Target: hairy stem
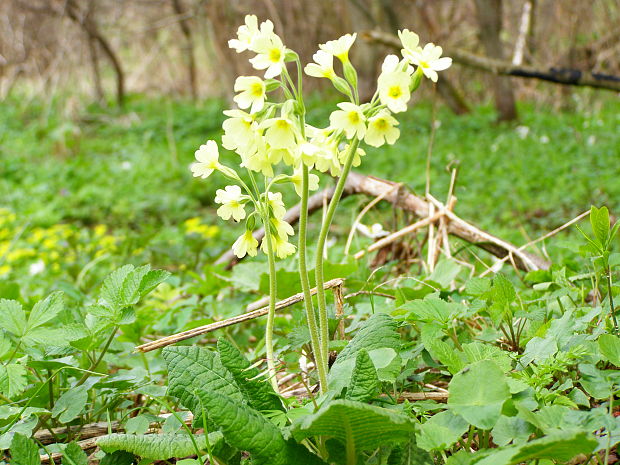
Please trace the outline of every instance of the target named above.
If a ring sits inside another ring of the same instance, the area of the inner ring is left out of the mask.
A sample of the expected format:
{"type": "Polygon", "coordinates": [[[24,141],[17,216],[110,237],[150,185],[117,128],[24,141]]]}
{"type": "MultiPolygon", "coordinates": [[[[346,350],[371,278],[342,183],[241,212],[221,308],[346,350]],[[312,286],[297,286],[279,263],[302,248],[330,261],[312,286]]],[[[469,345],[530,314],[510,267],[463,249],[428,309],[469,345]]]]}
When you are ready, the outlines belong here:
{"type": "Polygon", "coordinates": [[[613,298],[612,282],[611,271],[611,267],[608,266],[607,271],[608,296],[610,304],[610,311],[612,318],[613,323],[615,332],[617,336],[620,336],[620,331],[615,313],[615,310],[613,298]]]}
{"type": "Polygon", "coordinates": [[[265,234],[264,238],[267,242],[267,251],[269,271],[269,308],[267,317],[267,321],[265,333],[265,341],[268,371],[268,375],[275,392],[279,393],[274,360],[273,338],[276,303],[276,295],[277,287],[276,278],[275,259],[271,234],[268,214],[266,214],[263,219],[265,234]]]}
{"type": "Polygon", "coordinates": [[[320,383],[321,392],[325,392],[327,384],[327,376],[324,364],[318,327],[317,326],[316,316],[310,291],[310,284],[307,270],[306,259],[306,243],[307,229],[309,181],[308,167],[302,164],[302,192],[300,209],[299,228],[299,240],[298,244],[299,258],[299,267],[300,279],[304,297],[304,303],[309,331],[311,338],[311,343],[320,383]]]}
{"type": "MultiPolygon", "coordinates": [[[[324,248],[333,217],[338,204],[343,192],[348,175],[350,171],[355,154],[360,141],[356,138],[350,142],[346,160],[339,178],[332,198],[329,203],[327,211],[320,230],[316,253],[316,264],[315,269],[317,293],[317,299],[319,311],[319,318],[323,369],[327,372],[328,370],[329,351],[328,347],[329,339],[329,332],[325,293],[324,286],[323,261],[324,248]]],[[[321,388],[327,390],[326,386],[321,388]]]]}
{"type": "Polygon", "coordinates": [[[104,356],[107,352],[115,336],[119,326],[114,326],[113,330],[110,335],[103,348],[99,356],[93,363],[89,369],[83,373],[83,376],[78,381],[74,387],[82,385],[91,375],[98,365],[103,359],[104,356]]]}

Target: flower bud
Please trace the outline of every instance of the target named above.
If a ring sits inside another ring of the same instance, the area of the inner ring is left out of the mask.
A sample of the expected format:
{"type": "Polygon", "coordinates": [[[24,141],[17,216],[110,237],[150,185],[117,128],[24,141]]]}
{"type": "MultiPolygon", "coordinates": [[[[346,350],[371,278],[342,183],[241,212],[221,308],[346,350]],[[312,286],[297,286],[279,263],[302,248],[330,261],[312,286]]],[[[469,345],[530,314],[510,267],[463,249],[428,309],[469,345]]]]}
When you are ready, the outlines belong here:
{"type": "Polygon", "coordinates": [[[343,62],[343,67],[344,75],[346,79],[351,85],[356,90],[358,81],[357,77],[357,73],[351,62],[347,60],[347,61],[343,62]]]}
{"type": "Polygon", "coordinates": [[[422,80],[423,75],[421,67],[418,67],[415,73],[413,74],[412,79],[410,85],[410,91],[413,92],[419,87],[422,80]]]}
{"type": "Polygon", "coordinates": [[[333,85],[337,90],[350,98],[351,98],[351,91],[350,87],[344,79],[340,77],[336,76],[334,76],[331,80],[333,85]]]}
{"type": "Polygon", "coordinates": [[[298,54],[294,51],[289,49],[286,50],[285,58],[285,62],[290,62],[298,60],[299,58],[298,54]]]}
{"type": "Polygon", "coordinates": [[[267,79],[269,80],[265,80],[265,84],[266,92],[271,92],[279,88],[281,85],[280,81],[273,79],[267,79]]]}
{"type": "Polygon", "coordinates": [[[255,229],[256,223],[256,212],[252,212],[254,213],[250,214],[246,221],[246,230],[251,231],[253,231],[255,229]]]}

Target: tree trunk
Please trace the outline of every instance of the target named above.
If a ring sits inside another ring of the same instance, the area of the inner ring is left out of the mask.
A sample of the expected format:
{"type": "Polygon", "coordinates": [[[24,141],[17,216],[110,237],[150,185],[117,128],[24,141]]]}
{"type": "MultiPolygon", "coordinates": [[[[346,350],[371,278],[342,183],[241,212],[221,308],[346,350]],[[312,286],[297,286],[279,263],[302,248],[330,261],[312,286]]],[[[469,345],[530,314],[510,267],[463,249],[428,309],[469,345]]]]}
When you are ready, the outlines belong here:
{"type": "MultiPolygon", "coordinates": [[[[502,0],[475,0],[476,7],[479,26],[479,36],[487,54],[491,58],[499,60],[503,60],[504,56],[500,36],[502,24],[502,0]]],[[[495,101],[499,121],[509,121],[517,119],[517,113],[511,80],[508,78],[496,76],[491,78],[495,101]]]]}
{"type": "Polygon", "coordinates": [[[183,7],[181,0],[171,0],[173,9],[178,18],[179,26],[185,39],[185,43],[183,50],[187,64],[188,75],[188,79],[191,95],[193,99],[197,99],[196,67],[194,52],[192,32],[188,19],[188,12],[183,7]]]}

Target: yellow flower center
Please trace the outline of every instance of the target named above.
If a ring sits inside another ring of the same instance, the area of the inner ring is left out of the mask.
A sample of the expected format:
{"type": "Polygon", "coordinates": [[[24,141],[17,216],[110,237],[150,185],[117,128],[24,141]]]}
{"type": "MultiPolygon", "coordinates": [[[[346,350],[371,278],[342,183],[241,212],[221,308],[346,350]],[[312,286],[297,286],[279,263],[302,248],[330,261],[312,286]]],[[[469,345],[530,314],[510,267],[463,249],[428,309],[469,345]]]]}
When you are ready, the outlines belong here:
{"type": "Polygon", "coordinates": [[[285,130],[289,129],[290,124],[285,120],[281,119],[275,123],[275,125],[278,129],[285,130]]]}
{"type": "Polygon", "coordinates": [[[392,98],[396,99],[402,96],[403,93],[401,88],[399,87],[401,86],[393,86],[389,88],[388,95],[392,98]]]}
{"type": "Polygon", "coordinates": [[[424,61],[420,61],[419,64],[420,67],[424,69],[429,68],[430,66],[428,62],[424,61]]]}
{"type": "Polygon", "coordinates": [[[388,125],[387,121],[383,118],[379,118],[381,119],[376,120],[374,124],[376,128],[382,131],[386,130],[388,126],[388,125]]]}
{"type": "Polygon", "coordinates": [[[352,111],[348,113],[348,118],[351,124],[357,124],[360,122],[360,118],[358,113],[356,111],[352,111]]]}
{"type": "Polygon", "coordinates": [[[250,90],[250,94],[255,97],[262,97],[263,93],[263,87],[261,83],[256,82],[251,85],[250,90]]]}
{"type": "Polygon", "coordinates": [[[281,51],[279,48],[274,48],[269,51],[269,60],[275,63],[279,62],[282,56],[281,51]]]}

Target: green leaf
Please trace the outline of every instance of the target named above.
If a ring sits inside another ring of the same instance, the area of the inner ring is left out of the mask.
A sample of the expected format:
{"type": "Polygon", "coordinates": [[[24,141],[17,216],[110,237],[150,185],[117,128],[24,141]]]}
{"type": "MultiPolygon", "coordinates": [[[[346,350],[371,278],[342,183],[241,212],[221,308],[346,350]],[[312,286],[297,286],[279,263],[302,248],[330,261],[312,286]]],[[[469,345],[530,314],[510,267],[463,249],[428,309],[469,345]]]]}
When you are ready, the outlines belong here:
{"type": "Polygon", "coordinates": [[[616,336],[609,334],[602,334],[598,340],[598,344],[602,355],[611,363],[617,367],[620,367],[620,338],[616,336]]]}
{"type": "Polygon", "coordinates": [[[209,419],[220,428],[226,441],[241,450],[246,451],[251,455],[253,465],[287,465],[301,463],[310,465],[322,463],[319,458],[311,454],[306,448],[291,441],[286,441],[278,428],[271,422],[255,410],[225,395],[220,394],[213,390],[200,390],[198,394],[206,409],[209,419]]]}
{"type": "Polygon", "coordinates": [[[121,307],[125,307],[135,305],[141,297],[139,291],[141,282],[150,270],[150,265],[144,265],[133,270],[125,277],[122,283],[119,294],[121,307]]]}
{"type": "Polygon", "coordinates": [[[345,399],[362,402],[367,402],[377,394],[379,386],[379,381],[376,369],[366,350],[362,349],[358,353],[351,380],[351,384],[347,389],[345,399]]]}
{"type": "Polygon", "coordinates": [[[462,309],[461,305],[447,302],[436,295],[438,294],[431,294],[426,296],[423,300],[416,300],[408,302],[402,306],[399,310],[404,310],[408,311],[407,320],[414,321],[419,321],[427,323],[438,323],[443,327],[447,326],[453,319],[461,313],[462,309]]]}
{"type": "Polygon", "coordinates": [[[605,247],[609,236],[610,228],[610,221],[608,208],[604,206],[600,208],[596,208],[596,207],[592,205],[590,215],[590,221],[591,225],[594,235],[598,240],[603,247],[605,247]]]}
{"type": "Polygon", "coordinates": [[[57,316],[63,308],[64,303],[63,298],[63,292],[58,291],[51,294],[45,299],[36,303],[29,316],[27,324],[28,330],[29,331],[44,324],[57,316]]]}
{"type": "Polygon", "coordinates": [[[140,283],[138,291],[141,298],[145,296],[155,289],[156,287],[170,277],[170,272],[163,270],[149,270],[143,277],[140,283]]]}
{"type": "Polygon", "coordinates": [[[504,446],[512,442],[525,442],[536,429],[528,422],[518,417],[509,417],[502,415],[492,430],[493,442],[499,446],[504,446]]]}
{"type": "Polygon", "coordinates": [[[128,434],[144,434],[148,431],[151,421],[147,416],[143,415],[138,415],[128,419],[125,425],[125,432],[128,434]]]}
{"type": "Polygon", "coordinates": [[[88,465],[88,457],[84,451],[80,447],[76,442],[70,442],[65,448],[63,452],[62,465],[88,465]]]}
{"type": "Polygon", "coordinates": [[[8,353],[12,346],[12,344],[10,340],[7,336],[5,332],[0,332],[0,358],[1,358],[8,353]]]}
{"type": "Polygon", "coordinates": [[[583,431],[563,431],[565,432],[551,434],[545,437],[531,441],[521,445],[497,449],[492,453],[483,459],[476,462],[476,465],[514,465],[533,460],[543,460],[547,459],[556,462],[566,462],[580,454],[588,454],[592,453],[597,445],[597,442],[591,434],[583,431]]]}
{"type": "Polygon", "coordinates": [[[434,462],[431,456],[425,451],[417,447],[417,446],[413,437],[407,443],[395,446],[390,455],[387,462],[387,465],[434,465],[434,462]]]}
{"type": "Polygon", "coordinates": [[[20,433],[16,433],[13,437],[10,448],[11,456],[11,465],[41,465],[38,447],[36,446],[35,442],[26,436],[20,433]]]}
{"type": "Polygon", "coordinates": [[[236,347],[224,338],[220,338],[217,343],[217,347],[222,365],[230,372],[250,405],[255,409],[260,411],[265,410],[283,410],[282,403],[270,384],[264,377],[260,377],[260,372],[256,367],[252,367],[250,363],[236,347]]]}
{"type": "Polygon", "coordinates": [[[73,387],[58,398],[52,410],[52,417],[57,419],[62,423],[67,423],[78,417],[83,410],[88,399],[88,387],[84,385],[73,387]]]}
{"type": "Polygon", "coordinates": [[[423,338],[423,342],[426,350],[430,353],[432,357],[438,360],[447,367],[451,374],[456,374],[466,365],[460,355],[461,353],[452,346],[438,338],[423,338]]]}
{"type": "Polygon", "coordinates": [[[449,385],[449,393],[448,404],[451,410],[460,415],[471,424],[486,431],[494,427],[500,417],[503,404],[510,396],[510,391],[504,373],[493,361],[483,360],[468,367],[454,376],[449,385]]]}
{"type": "Polygon", "coordinates": [[[163,349],[162,355],[168,366],[169,378],[169,384],[168,391],[170,395],[178,398],[182,405],[190,409],[195,416],[198,425],[203,411],[195,394],[198,390],[202,389],[222,394],[240,403],[245,403],[245,397],[230,372],[222,364],[218,354],[205,348],[196,346],[170,346],[163,349]]]}
{"type": "Polygon", "coordinates": [[[398,324],[393,318],[386,314],[380,313],[372,315],[360,328],[354,337],[340,353],[331,369],[329,374],[330,390],[339,391],[349,384],[357,356],[359,350],[366,349],[372,360],[373,352],[378,349],[391,348],[397,352],[400,348],[400,336],[397,330],[398,324]]]}
{"type": "Polygon", "coordinates": [[[421,448],[427,451],[442,450],[449,448],[459,440],[468,429],[469,425],[463,418],[449,411],[444,411],[433,416],[419,427],[419,431],[416,435],[416,444],[421,448]]]}
{"type": "Polygon", "coordinates": [[[294,422],[291,429],[293,437],[298,441],[315,436],[323,436],[336,439],[346,446],[347,457],[354,457],[360,452],[373,450],[380,446],[405,442],[409,440],[414,430],[414,426],[408,417],[394,411],[358,402],[347,400],[336,400],[325,405],[316,413],[302,418],[294,422]]]}
{"type": "Polygon", "coordinates": [[[0,327],[17,336],[21,336],[26,332],[27,324],[26,316],[21,304],[14,300],[0,299],[0,327]]]}
{"type": "Polygon", "coordinates": [[[462,266],[452,260],[444,259],[438,262],[435,268],[432,273],[426,280],[432,281],[439,284],[443,288],[449,288],[450,284],[462,270],[462,266]]]}
{"type": "Polygon", "coordinates": [[[25,388],[27,384],[27,371],[25,367],[19,364],[12,363],[14,364],[2,365],[0,363],[0,392],[10,398],[20,394],[25,388]]]}
{"type": "MultiPolygon", "coordinates": [[[[192,441],[192,437],[186,434],[121,434],[115,433],[97,438],[97,444],[105,453],[112,453],[119,450],[129,452],[140,457],[155,460],[166,460],[174,458],[181,458],[197,454],[196,450],[192,441]]],[[[218,449],[222,446],[222,442],[223,435],[219,432],[213,432],[208,435],[210,445],[213,449],[214,455],[218,455],[218,449]]],[[[200,450],[206,450],[206,443],[204,435],[194,435],[193,438],[200,450]]]]}
{"type": "Polygon", "coordinates": [[[491,290],[491,298],[494,303],[503,306],[508,305],[516,299],[516,292],[513,285],[503,274],[499,273],[493,278],[493,282],[491,290]]]}
{"type": "Polygon", "coordinates": [[[509,355],[498,347],[478,342],[471,342],[473,343],[463,344],[463,350],[470,364],[483,360],[491,360],[506,373],[512,369],[512,361],[509,355]]]}
{"type": "Polygon", "coordinates": [[[124,282],[127,277],[134,269],[133,265],[128,264],[112,272],[104,281],[101,290],[101,298],[105,306],[115,311],[120,310],[123,306],[123,298],[121,294],[124,282]]]}

